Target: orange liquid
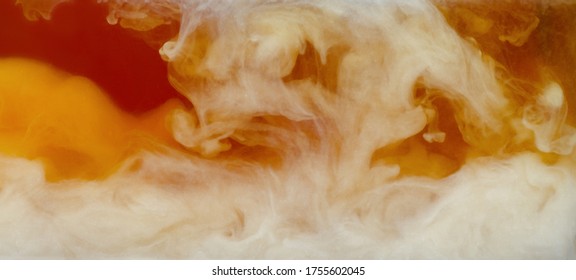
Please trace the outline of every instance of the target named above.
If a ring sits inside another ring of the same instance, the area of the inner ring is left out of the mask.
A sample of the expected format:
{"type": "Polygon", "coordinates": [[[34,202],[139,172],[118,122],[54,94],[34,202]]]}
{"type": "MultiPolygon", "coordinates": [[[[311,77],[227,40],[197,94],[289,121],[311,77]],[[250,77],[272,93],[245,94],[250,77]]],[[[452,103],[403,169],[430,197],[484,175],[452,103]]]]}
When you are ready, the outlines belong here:
{"type": "Polygon", "coordinates": [[[156,51],[120,27],[108,25],[105,19],[106,9],[90,1],[76,1],[59,6],[54,12],[52,21],[27,22],[18,7],[2,1],[1,6],[0,26],[10,28],[0,28],[0,87],[0,154],[40,160],[44,163],[47,178],[52,181],[75,178],[96,179],[105,177],[117,169],[123,160],[146,147],[167,145],[177,147],[166,125],[167,118],[170,111],[183,106],[179,99],[178,94],[169,84],[166,77],[166,66],[156,51]]]}

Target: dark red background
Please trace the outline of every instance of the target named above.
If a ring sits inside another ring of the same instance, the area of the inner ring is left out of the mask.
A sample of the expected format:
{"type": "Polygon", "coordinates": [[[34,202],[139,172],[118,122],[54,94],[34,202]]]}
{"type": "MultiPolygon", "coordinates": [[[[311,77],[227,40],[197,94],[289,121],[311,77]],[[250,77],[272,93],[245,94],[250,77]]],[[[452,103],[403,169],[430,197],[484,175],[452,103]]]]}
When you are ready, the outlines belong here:
{"type": "Polygon", "coordinates": [[[136,114],[152,109],[170,98],[178,96],[178,93],[168,84],[166,63],[161,60],[157,49],[154,49],[128,31],[118,26],[109,25],[106,20],[107,8],[92,1],[78,0],[62,4],[55,9],[50,21],[42,20],[31,22],[24,18],[21,7],[14,4],[15,0],[0,0],[0,57],[17,56],[33,58],[47,62],[71,73],[88,77],[105,89],[117,105],[129,112],[136,114]]]}

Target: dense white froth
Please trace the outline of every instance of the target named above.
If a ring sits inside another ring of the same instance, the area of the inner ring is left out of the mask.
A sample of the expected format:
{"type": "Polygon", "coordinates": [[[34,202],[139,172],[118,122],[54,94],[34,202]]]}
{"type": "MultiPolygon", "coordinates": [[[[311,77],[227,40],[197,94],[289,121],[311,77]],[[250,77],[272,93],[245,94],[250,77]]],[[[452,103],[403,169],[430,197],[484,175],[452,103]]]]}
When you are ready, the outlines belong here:
{"type": "Polygon", "coordinates": [[[504,82],[510,74],[469,39],[460,37],[433,4],[423,0],[405,1],[255,1],[156,1],[118,5],[124,1],[103,1],[113,6],[109,20],[142,32],[169,21],[180,21],[179,34],[164,44],[159,53],[168,62],[170,83],[193,104],[193,108],[174,111],[168,119],[172,134],[185,151],[144,152],[128,160],[117,173],[102,181],[79,181],[45,182],[40,163],[12,158],[0,158],[0,256],[8,258],[267,258],[279,259],[310,258],[328,259],[403,258],[576,258],[576,130],[565,123],[567,108],[564,91],[558,81],[550,81],[537,97],[524,99],[504,82]],[[414,154],[432,144],[447,152],[455,142],[469,150],[442,157],[426,150],[418,160],[423,168],[453,160],[456,167],[440,174],[402,173],[402,160],[391,160],[380,155],[414,142],[414,154]],[[440,114],[455,121],[456,133],[442,130],[440,114]],[[436,100],[446,100],[447,108],[440,108],[436,100]]]}
{"type": "Polygon", "coordinates": [[[2,226],[0,255],[11,258],[119,258],[354,258],[575,258],[574,237],[576,230],[576,194],[573,162],[563,162],[553,166],[543,165],[534,155],[524,154],[504,161],[481,159],[471,163],[452,176],[442,180],[419,178],[406,178],[345,198],[331,198],[315,178],[315,171],[305,166],[284,177],[266,170],[252,170],[252,174],[227,172],[206,162],[197,162],[147,155],[142,158],[144,167],[140,173],[120,174],[103,182],[75,182],[48,184],[43,181],[41,167],[36,163],[13,159],[2,159],[3,188],[0,199],[0,222],[2,226]],[[170,166],[170,171],[157,169],[161,165],[170,166]],[[186,182],[186,189],[181,188],[182,182],[186,182]]]}

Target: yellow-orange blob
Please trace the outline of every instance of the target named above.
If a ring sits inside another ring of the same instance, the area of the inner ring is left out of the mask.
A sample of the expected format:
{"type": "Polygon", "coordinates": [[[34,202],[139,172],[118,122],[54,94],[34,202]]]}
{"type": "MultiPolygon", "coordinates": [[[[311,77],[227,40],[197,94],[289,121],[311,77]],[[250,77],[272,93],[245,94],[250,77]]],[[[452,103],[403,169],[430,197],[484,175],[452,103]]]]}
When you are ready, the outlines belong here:
{"type": "Polygon", "coordinates": [[[94,179],[103,177],[113,172],[125,158],[149,143],[170,143],[170,136],[164,125],[164,116],[171,110],[179,106],[178,102],[172,101],[142,117],[138,120],[118,109],[100,88],[87,78],[71,75],[60,71],[48,65],[32,60],[16,58],[0,59],[0,153],[8,155],[42,160],[46,168],[46,175],[49,180],[58,180],[72,178],[94,179]]]}

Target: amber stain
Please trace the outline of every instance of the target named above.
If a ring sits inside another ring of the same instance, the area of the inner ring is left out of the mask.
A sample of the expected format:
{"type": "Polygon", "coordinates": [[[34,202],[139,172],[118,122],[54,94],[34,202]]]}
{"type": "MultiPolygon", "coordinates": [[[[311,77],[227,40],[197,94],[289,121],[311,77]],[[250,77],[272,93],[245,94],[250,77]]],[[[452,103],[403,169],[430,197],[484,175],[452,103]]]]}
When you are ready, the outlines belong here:
{"type": "Polygon", "coordinates": [[[576,80],[573,78],[576,74],[574,66],[576,61],[576,5],[563,4],[550,6],[538,1],[500,1],[491,0],[471,2],[454,1],[438,5],[449,23],[462,37],[472,39],[484,53],[490,56],[505,67],[508,75],[504,80],[509,89],[514,92],[516,100],[521,105],[534,99],[548,84],[551,79],[557,82],[563,87],[568,106],[567,122],[572,125],[576,124],[576,80]]]}
{"type": "Polygon", "coordinates": [[[448,100],[444,98],[438,98],[432,104],[436,109],[438,114],[437,119],[436,129],[446,135],[442,142],[430,142],[426,141],[424,135],[427,131],[428,127],[421,132],[399,143],[382,148],[376,151],[372,159],[372,163],[376,165],[382,163],[396,165],[400,168],[400,176],[425,176],[433,178],[443,178],[459,170],[473,152],[479,152],[467,143],[463,138],[455,118],[454,105],[448,100]]]}

